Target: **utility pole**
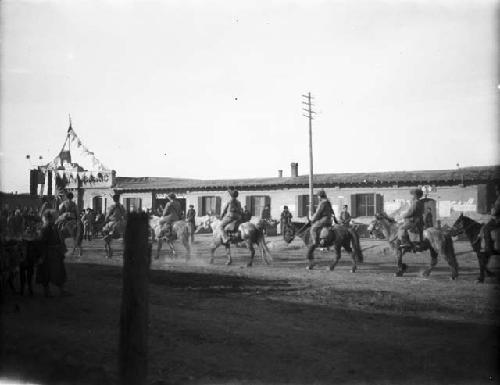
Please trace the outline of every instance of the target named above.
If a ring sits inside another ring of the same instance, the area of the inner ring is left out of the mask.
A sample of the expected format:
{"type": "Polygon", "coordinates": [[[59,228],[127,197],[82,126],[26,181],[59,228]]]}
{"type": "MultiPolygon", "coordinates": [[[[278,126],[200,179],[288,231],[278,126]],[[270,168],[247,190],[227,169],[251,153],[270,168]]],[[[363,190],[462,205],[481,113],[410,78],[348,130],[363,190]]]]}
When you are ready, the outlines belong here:
{"type": "Polygon", "coordinates": [[[313,114],[315,113],[312,109],[312,100],[311,102],[312,97],[310,92],[306,95],[301,95],[305,99],[301,102],[306,105],[307,108],[303,108],[307,115],[303,114],[307,119],[308,117],[309,127],[309,173],[309,218],[312,218],[314,211],[314,206],[313,183],[313,159],[312,136],[312,126],[313,114]]]}

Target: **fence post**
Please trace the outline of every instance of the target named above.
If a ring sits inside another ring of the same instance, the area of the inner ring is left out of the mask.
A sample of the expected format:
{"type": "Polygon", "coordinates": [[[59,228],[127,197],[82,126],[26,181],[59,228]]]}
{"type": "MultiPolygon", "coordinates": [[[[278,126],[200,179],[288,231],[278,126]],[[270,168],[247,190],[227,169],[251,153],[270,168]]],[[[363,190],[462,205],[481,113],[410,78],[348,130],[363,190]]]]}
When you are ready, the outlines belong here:
{"type": "Polygon", "coordinates": [[[148,274],[150,262],[150,256],[148,217],[146,213],[131,213],[128,218],[127,224],[124,236],[123,279],[122,299],[120,321],[119,358],[119,368],[121,383],[125,385],[141,385],[146,384],[147,377],[148,351],[148,274]]]}

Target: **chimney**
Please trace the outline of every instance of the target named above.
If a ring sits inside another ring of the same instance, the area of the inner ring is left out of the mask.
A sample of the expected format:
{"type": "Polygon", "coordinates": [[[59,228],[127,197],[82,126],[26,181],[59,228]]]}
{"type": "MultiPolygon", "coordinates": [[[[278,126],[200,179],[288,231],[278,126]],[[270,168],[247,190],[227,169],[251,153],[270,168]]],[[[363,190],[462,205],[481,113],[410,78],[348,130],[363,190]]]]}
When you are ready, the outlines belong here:
{"type": "Polygon", "coordinates": [[[283,170],[278,170],[278,178],[282,178],[283,176],[283,170]]]}
{"type": "Polygon", "coordinates": [[[298,163],[291,163],[291,177],[298,177],[298,163]]]}

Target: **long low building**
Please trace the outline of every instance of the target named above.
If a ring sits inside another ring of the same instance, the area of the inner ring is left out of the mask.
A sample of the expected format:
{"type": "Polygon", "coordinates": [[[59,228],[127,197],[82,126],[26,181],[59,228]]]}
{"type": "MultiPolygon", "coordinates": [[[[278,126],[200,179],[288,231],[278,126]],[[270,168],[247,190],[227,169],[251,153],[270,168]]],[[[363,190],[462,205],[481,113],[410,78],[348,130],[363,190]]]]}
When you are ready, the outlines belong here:
{"type": "MultiPolygon", "coordinates": [[[[361,221],[380,211],[396,216],[407,208],[411,198],[409,190],[418,186],[424,191],[426,208],[431,208],[434,219],[450,225],[461,212],[477,220],[486,220],[495,199],[494,185],[500,182],[500,166],[494,166],[464,168],[456,170],[437,170],[392,172],[319,174],[314,176],[314,188],[324,188],[337,214],[344,205],[348,205],[351,215],[361,221]]],[[[84,208],[91,207],[97,210],[105,210],[111,201],[111,196],[115,193],[120,193],[122,202],[129,211],[150,209],[155,210],[166,204],[166,194],[173,192],[177,195],[184,209],[193,204],[199,217],[209,213],[220,214],[222,206],[228,198],[227,189],[232,186],[239,190],[241,203],[247,207],[253,216],[260,216],[265,205],[269,205],[272,217],[277,219],[286,204],[296,221],[306,221],[309,209],[309,188],[307,175],[298,175],[297,164],[292,162],[291,177],[217,180],[198,180],[152,177],[116,177],[112,186],[101,188],[97,185],[82,188],[82,203],[84,208]]]]}

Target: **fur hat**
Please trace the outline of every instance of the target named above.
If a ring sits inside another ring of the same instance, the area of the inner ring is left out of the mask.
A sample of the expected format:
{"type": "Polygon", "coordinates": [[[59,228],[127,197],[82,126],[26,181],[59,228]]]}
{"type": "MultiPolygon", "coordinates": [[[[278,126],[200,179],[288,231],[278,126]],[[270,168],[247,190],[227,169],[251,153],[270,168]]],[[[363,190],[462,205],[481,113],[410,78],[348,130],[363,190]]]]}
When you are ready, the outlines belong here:
{"type": "Polygon", "coordinates": [[[321,198],[325,198],[327,197],[326,192],[322,189],[318,191],[317,195],[321,198]]]}
{"type": "Polygon", "coordinates": [[[228,190],[229,195],[233,198],[237,198],[238,196],[238,191],[236,190],[232,187],[228,190]]]}

